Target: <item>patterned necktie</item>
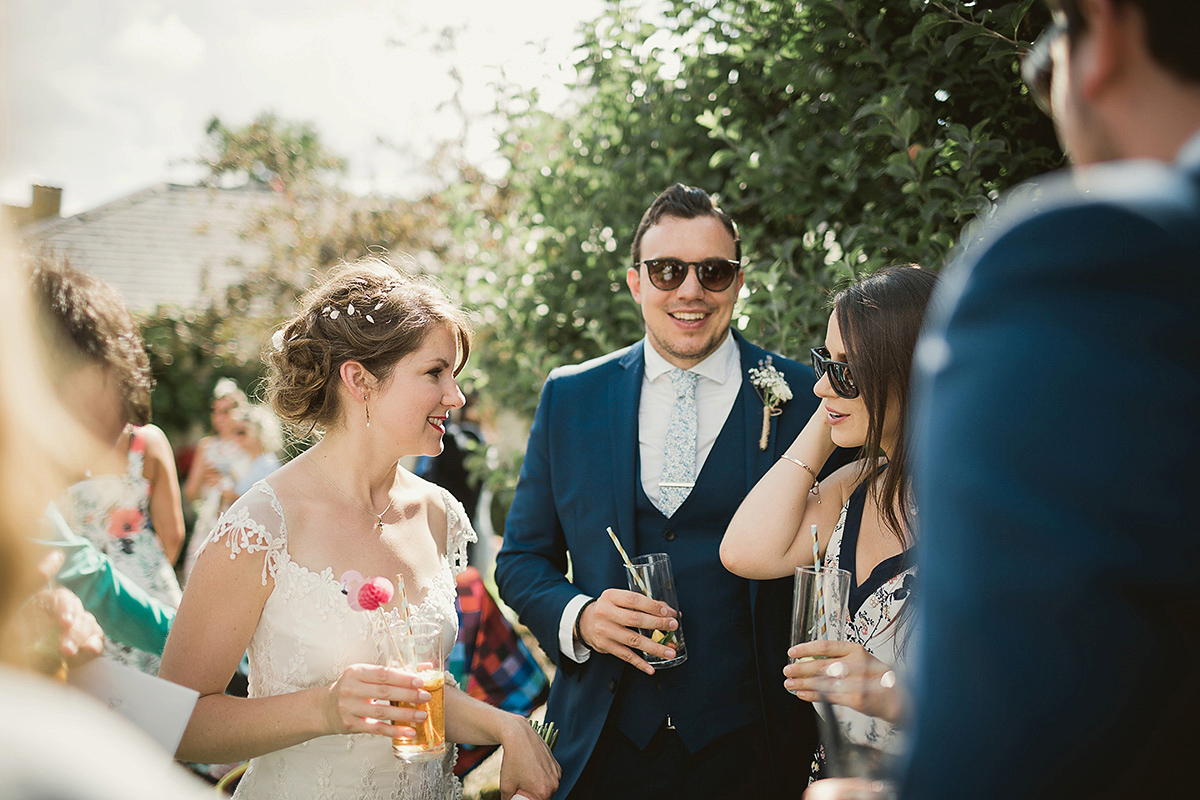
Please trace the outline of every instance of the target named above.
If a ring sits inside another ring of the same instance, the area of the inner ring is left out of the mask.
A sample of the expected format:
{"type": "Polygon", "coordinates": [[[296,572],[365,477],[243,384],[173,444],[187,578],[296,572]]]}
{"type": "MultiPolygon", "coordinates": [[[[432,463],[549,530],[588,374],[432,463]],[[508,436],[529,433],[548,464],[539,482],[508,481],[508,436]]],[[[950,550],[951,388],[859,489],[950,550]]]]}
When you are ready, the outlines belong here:
{"type": "Polygon", "coordinates": [[[676,398],[669,421],[664,451],[664,461],[659,486],[659,498],[657,506],[665,516],[670,517],[686,499],[694,484],[696,472],[697,409],[695,396],[698,374],[680,369],[674,369],[668,374],[676,391],[676,398]]]}

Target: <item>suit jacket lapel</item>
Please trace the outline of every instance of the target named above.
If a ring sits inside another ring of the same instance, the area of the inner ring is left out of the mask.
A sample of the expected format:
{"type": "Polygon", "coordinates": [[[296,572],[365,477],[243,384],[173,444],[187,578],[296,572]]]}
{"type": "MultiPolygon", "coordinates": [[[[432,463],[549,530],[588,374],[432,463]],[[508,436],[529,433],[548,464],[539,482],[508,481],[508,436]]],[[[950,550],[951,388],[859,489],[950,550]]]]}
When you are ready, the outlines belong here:
{"type": "Polygon", "coordinates": [[[767,450],[760,450],[759,443],[762,427],[763,403],[749,377],[749,369],[756,367],[768,355],[766,351],[748,342],[735,331],[734,336],[739,346],[742,378],[741,398],[744,409],[746,470],[745,471],[745,492],[749,492],[757,481],[770,467],[776,447],[776,425],[772,423],[769,430],[768,445],[767,450]]]}
{"type": "Polygon", "coordinates": [[[641,388],[644,375],[644,341],[635,344],[618,362],[621,368],[611,380],[608,389],[608,407],[612,409],[613,424],[609,427],[613,460],[611,467],[614,502],[617,512],[615,531],[627,552],[636,553],[636,532],[635,528],[637,464],[638,454],[638,416],[641,388]]]}

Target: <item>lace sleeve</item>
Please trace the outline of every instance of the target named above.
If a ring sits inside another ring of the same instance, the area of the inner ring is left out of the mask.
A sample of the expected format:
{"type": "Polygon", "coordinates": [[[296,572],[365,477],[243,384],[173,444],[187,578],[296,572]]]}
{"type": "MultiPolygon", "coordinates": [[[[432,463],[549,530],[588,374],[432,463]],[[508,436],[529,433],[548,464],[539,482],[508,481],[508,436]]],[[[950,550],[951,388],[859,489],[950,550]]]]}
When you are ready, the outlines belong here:
{"type": "Polygon", "coordinates": [[[243,552],[249,554],[265,552],[262,575],[262,585],[267,585],[269,577],[274,577],[286,554],[286,539],[282,509],[277,498],[266,481],[259,481],[227,511],[219,519],[216,526],[204,544],[204,549],[222,542],[229,550],[229,558],[233,559],[243,552]]]}
{"type": "Polygon", "coordinates": [[[469,517],[464,507],[450,492],[442,489],[447,515],[447,530],[446,545],[447,557],[453,574],[455,578],[467,568],[467,545],[478,541],[477,535],[470,522],[469,517]]]}

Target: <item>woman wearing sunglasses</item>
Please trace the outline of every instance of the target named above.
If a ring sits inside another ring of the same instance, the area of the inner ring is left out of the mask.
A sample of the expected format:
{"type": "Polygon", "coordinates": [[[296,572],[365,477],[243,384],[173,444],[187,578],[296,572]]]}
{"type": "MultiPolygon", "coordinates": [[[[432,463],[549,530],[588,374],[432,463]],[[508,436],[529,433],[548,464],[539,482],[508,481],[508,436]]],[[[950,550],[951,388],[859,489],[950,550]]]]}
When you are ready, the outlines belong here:
{"type": "MultiPolygon", "coordinates": [[[[893,685],[908,643],[907,602],[917,568],[910,558],[913,516],[905,437],[909,377],[915,342],[937,276],[914,265],[885,269],[846,288],[835,296],[824,345],[811,351],[817,381],[812,391],[823,401],[794,442],[742,502],[721,543],[723,565],[739,576],[760,580],[792,576],[795,567],[814,563],[811,527],[815,525],[823,565],[851,572],[847,641],[811,642],[790,648],[785,686],[802,700],[817,702],[819,688],[838,708],[837,721],[846,739],[886,754],[898,749],[899,699],[893,685]],[[862,457],[818,481],[817,477],[836,447],[861,449],[862,457]]],[[[820,777],[825,754],[818,749],[812,777],[820,777]]]]}

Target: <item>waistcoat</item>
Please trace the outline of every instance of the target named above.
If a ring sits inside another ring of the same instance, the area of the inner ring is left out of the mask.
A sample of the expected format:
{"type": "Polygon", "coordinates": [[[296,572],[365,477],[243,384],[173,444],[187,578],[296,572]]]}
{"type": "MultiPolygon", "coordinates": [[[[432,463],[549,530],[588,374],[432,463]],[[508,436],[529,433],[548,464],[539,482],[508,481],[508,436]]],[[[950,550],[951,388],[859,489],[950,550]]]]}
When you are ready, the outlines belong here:
{"type": "Polygon", "coordinates": [[[626,665],[611,713],[619,730],[643,750],[668,715],[686,748],[693,753],[720,737],[748,725],[762,716],[756,676],[749,582],[728,572],[720,562],[719,546],[728,523],[744,496],[746,459],[743,397],[740,393],[688,497],[671,518],[664,517],[641,489],[640,465],[636,479],[636,555],[664,552],[670,556],[679,601],[680,621],[687,650],[687,661],[649,676],[626,665]]]}

